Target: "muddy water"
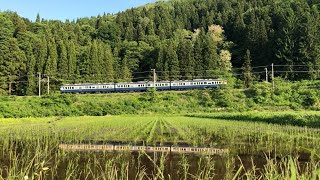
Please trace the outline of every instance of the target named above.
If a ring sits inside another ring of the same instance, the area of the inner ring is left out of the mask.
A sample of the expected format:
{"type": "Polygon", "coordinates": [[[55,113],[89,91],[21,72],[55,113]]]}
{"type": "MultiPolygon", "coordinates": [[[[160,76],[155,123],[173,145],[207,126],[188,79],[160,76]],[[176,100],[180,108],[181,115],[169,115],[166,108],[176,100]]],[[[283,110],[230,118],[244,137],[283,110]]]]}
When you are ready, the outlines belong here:
{"type": "MultiPolygon", "coordinates": [[[[261,152],[251,153],[246,153],[239,150],[235,151],[231,151],[231,154],[221,156],[217,155],[184,154],[170,153],[155,153],[133,152],[126,152],[76,151],[63,151],[57,148],[53,148],[49,157],[41,157],[40,162],[45,161],[45,167],[51,168],[43,179],[58,179],[56,180],[66,179],[70,176],[74,179],[104,179],[101,177],[109,175],[100,172],[107,172],[116,168],[116,179],[120,179],[121,176],[128,177],[128,179],[135,179],[140,172],[144,171],[147,177],[152,179],[156,176],[160,169],[165,179],[184,179],[186,174],[189,179],[199,177],[198,179],[206,179],[200,174],[205,174],[209,175],[215,179],[224,179],[229,176],[230,177],[243,165],[246,170],[250,170],[254,165],[256,169],[263,169],[267,162],[267,158],[273,159],[280,163],[282,157],[286,157],[290,154],[281,154],[273,152],[265,153],[261,152]],[[106,166],[111,164],[111,168],[106,166]]],[[[34,154],[37,153],[35,149],[24,152],[22,146],[16,145],[13,152],[17,154],[11,155],[6,151],[0,151],[0,170],[1,168],[0,177],[7,179],[7,170],[11,168],[13,161],[12,157],[19,159],[26,156],[26,152],[31,153],[25,161],[30,162],[34,154]]],[[[298,156],[302,167],[305,162],[310,162],[310,154],[305,154],[300,152],[290,153],[294,157],[298,156]]],[[[30,172],[29,177],[38,170],[34,168],[30,172]]],[[[19,165],[17,172],[26,168],[19,165]]],[[[49,151],[38,152],[44,154],[49,151]]],[[[35,162],[32,166],[36,166],[35,162]]],[[[258,171],[256,175],[260,175],[258,171]]]]}
{"type": "MultiPolygon", "coordinates": [[[[263,169],[263,167],[267,162],[265,154],[257,155],[253,156],[249,155],[229,156],[207,155],[186,154],[160,153],[150,153],[146,154],[137,152],[98,152],[88,153],[83,151],[81,152],[72,152],[68,153],[66,158],[59,164],[57,179],[65,179],[66,175],[65,171],[71,159],[78,156],[82,158],[77,162],[80,169],[88,168],[88,162],[92,162],[94,159],[98,159],[99,163],[103,165],[109,160],[116,159],[115,163],[118,168],[118,177],[120,177],[123,169],[123,164],[128,164],[128,171],[126,175],[130,179],[134,179],[143,168],[149,178],[153,179],[159,170],[156,168],[160,168],[165,178],[166,179],[183,179],[186,173],[190,177],[198,177],[202,173],[210,174],[215,179],[224,179],[229,174],[233,174],[243,165],[245,169],[250,169],[254,166],[259,169],[263,169]],[[163,169],[160,167],[163,161],[163,169]],[[160,158],[164,157],[162,161],[160,158]]],[[[85,179],[85,175],[77,175],[77,179],[85,179]]],[[[306,162],[310,160],[308,159],[301,159],[301,162],[306,162]]],[[[97,168],[91,163],[91,169],[97,168]]],[[[280,159],[275,158],[280,162],[280,159]]],[[[259,171],[258,173],[255,175],[259,175],[259,171]]],[[[101,170],[106,170],[102,168],[101,170]]]]}

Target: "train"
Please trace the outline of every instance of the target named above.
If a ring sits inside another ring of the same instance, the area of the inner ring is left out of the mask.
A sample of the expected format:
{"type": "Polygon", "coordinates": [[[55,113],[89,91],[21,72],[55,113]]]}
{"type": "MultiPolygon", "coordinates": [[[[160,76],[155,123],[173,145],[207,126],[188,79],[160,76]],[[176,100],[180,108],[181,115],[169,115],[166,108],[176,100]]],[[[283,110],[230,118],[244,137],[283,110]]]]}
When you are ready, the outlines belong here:
{"type": "Polygon", "coordinates": [[[125,82],[113,83],[83,84],[62,84],[60,87],[60,91],[62,94],[67,93],[101,93],[124,92],[138,92],[147,91],[151,89],[162,90],[179,90],[202,89],[209,89],[217,88],[220,86],[226,85],[228,83],[224,80],[220,79],[196,79],[192,80],[187,80],[165,81],[158,81],[154,82],[148,81],[144,82],[125,82]]]}

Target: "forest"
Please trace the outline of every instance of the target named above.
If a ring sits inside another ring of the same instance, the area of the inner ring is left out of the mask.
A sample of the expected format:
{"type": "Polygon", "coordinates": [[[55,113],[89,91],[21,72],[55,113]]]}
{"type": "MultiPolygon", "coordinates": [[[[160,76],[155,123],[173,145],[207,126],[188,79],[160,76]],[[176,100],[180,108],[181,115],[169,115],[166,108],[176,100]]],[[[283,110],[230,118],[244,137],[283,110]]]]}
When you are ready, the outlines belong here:
{"type": "MultiPolygon", "coordinates": [[[[7,11],[0,12],[0,95],[34,95],[38,93],[38,76],[42,79],[42,86],[46,86],[45,80],[50,78],[51,86],[57,88],[60,84],[69,83],[90,83],[144,81],[152,79],[151,69],[156,69],[159,80],[191,79],[208,78],[225,78],[234,77],[244,80],[248,79],[244,74],[255,73],[252,67],[269,66],[272,62],[282,68],[277,75],[289,80],[320,79],[320,16],[319,12],[320,4],[319,0],[213,0],[172,0],[170,1],[160,1],[114,14],[105,14],[73,20],[60,21],[42,19],[38,13],[35,22],[28,19],[21,17],[15,12],[7,11]]],[[[259,79],[259,74],[254,78],[259,79]]]]}

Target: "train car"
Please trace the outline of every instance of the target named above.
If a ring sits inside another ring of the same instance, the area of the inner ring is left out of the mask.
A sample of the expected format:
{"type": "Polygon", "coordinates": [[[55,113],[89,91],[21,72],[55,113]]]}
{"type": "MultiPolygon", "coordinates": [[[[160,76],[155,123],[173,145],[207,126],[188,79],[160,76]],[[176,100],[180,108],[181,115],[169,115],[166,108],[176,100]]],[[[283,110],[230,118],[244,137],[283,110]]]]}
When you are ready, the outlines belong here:
{"type": "Polygon", "coordinates": [[[153,88],[155,83],[155,88],[158,90],[170,90],[171,88],[171,82],[169,81],[156,81],[158,82],[153,83],[155,82],[149,82],[148,84],[149,86],[147,87],[153,88]]]}
{"type": "Polygon", "coordinates": [[[219,79],[215,80],[210,79],[206,80],[202,79],[197,79],[195,80],[176,81],[172,81],[171,84],[171,90],[175,90],[179,89],[183,90],[184,89],[199,89],[212,88],[216,88],[221,85],[226,84],[226,81],[220,80],[219,79]]]}
{"type": "Polygon", "coordinates": [[[148,84],[144,82],[132,82],[128,83],[124,82],[125,83],[119,83],[115,84],[115,92],[121,92],[138,91],[146,91],[147,87],[148,84]]]}
{"type": "Polygon", "coordinates": [[[110,92],[114,92],[115,90],[114,84],[110,83],[106,83],[108,84],[71,84],[61,85],[60,88],[60,92],[63,93],[99,93],[110,92]]]}

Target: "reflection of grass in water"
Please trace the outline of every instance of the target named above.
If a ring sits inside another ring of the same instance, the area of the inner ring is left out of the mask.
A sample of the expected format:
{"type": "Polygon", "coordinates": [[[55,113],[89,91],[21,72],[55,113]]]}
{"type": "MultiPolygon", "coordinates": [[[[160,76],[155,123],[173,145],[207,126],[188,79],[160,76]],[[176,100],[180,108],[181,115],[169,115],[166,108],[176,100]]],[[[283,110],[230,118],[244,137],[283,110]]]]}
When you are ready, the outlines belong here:
{"type": "MultiPolygon", "coordinates": [[[[22,179],[26,176],[35,179],[52,179],[57,176],[61,179],[82,179],[86,178],[95,179],[109,179],[125,179],[129,176],[138,179],[144,179],[152,177],[156,179],[161,179],[169,177],[166,170],[167,156],[161,156],[157,159],[149,158],[156,163],[150,163],[154,168],[151,173],[147,166],[143,164],[142,159],[147,155],[142,155],[133,160],[128,153],[113,155],[109,153],[83,152],[64,152],[58,149],[58,145],[63,142],[68,143],[119,141],[135,142],[144,141],[153,144],[158,142],[162,143],[169,142],[173,144],[180,142],[198,146],[212,146],[219,145],[229,147],[233,153],[224,163],[224,173],[221,177],[228,177],[226,179],[252,177],[274,177],[287,178],[294,175],[298,178],[311,178],[319,174],[319,158],[316,154],[320,149],[314,149],[320,146],[320,130],[314,128],[274,125],[261,122],[244,122],[232,120],[220,120],[213,118],[201,118],[177,116],[147,115],[143,116],[117,116],[95,117],[67,117],[58,121],[50,121],[55,118],[10,119],[0,120],[0,177],[11,179],[22,179]],[[274,158],[265,157],[266,163],[262,168],[249,168],[244,166],[240,168],[232,158],[240,152],[251,152],[274,151],[283,159],[279,161],[274,158]],[[303,169],[295,155],[291,159],[281,154],[297,151],[299,146],[310,148],[314,155],[303,169]]],[[[190,156],[182,156],[177,171],[181,179],[213,179],[221,174],[214,174],[222,167],[215,166],[216,161],[209,156],[199,158],[194,166],[190,156]]],[[[225,113],[224,117],[231,116],[225,113]]]]}

